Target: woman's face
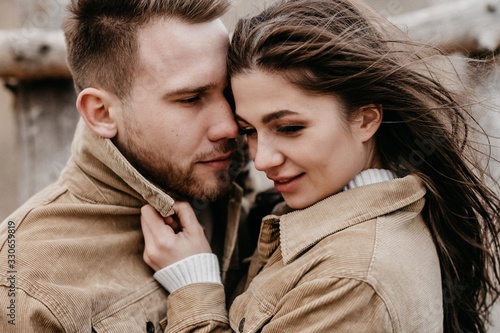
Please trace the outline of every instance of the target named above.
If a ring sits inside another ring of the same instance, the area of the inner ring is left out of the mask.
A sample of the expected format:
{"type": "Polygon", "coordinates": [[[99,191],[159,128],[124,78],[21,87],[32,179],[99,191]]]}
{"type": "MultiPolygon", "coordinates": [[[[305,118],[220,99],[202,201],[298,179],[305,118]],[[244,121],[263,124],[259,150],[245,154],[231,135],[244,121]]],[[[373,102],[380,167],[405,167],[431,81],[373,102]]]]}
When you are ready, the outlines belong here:
{"type": "Polygon", "coordinates": [[[242,132],[246,134],[252,158],[257,169],[265,172],[268,178],[274,182],[275,187],[283,196],[288,206],[297,209],[305,208],[339,191],[362,170],[373,167],[373,132],[367,137],[365,126],[366,119],[358,117],[349,124],[342,113],[342,104],[335,96],[310,95],[288,82],[280,75],[258,70],[252,72],[235,76],[231,80],[236,106],[236,119],[242,132]]]}

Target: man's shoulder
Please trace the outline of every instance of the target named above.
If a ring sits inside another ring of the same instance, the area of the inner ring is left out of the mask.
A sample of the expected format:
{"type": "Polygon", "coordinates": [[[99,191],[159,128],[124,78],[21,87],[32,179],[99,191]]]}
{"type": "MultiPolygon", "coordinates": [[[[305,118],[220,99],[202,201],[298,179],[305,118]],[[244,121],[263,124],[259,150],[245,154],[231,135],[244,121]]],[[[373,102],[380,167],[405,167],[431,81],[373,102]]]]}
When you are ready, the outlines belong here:
{"type": "Polygon", "coordinates": [[[0,225],[0,239],[4,240],[3,239],[5,228],[8,224],[12,225],[15,224],[16,228],[28,217],[35,211],[40,208],[50,205],[67,192],[67,189],[56,182],[49,185],[45,188],[39,192],[34,195],[19,207],[4,220],[0,225]]]}
{"type": "MultiPolygon", "coordinates": [[[[4,298],[5,303],[15,298],[17,309],[17,320],[26,324],[41,325],[32,321],[35,316],[45,316],[43,320],[48,325],[49,321],[56,322],[67,331],[80,331],[75,328],[94,324],[97,331],[104,331],[121,323],[130,327],[138,323],[145,327],[147,321],[154,317],[158,323],[164,316],[164,306],[167,295],[153,279],[152,272],[142,260],[141,230],[139,216],[140,208],[92,203],[79,199],[71,191],[64,188],[64,184],[53,184],[33,197],[0,224],[0,285],[0,293],[5,293],[14,285],[12,297],[4,298]]],[[[137,328],[123,331],[142,331],[137,328]]]]}

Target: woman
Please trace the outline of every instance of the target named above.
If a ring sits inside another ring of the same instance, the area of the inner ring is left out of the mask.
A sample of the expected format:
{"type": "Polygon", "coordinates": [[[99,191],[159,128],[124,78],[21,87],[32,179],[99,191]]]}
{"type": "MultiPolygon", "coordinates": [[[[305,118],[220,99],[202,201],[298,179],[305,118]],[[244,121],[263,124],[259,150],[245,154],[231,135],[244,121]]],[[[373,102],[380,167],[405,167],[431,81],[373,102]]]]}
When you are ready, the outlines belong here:
{"type": "Polygon", "coordinates": [[[466,157],[469,150],[467,126],[470,116],[459,97],[441,83],[426,61],[435,52],[411,41],[365,5],[354,0],[281,0],[253,18],[240,20],[234,33],[229,56],[229,70],[236,108],[235,117],[247,141],[257,169],[265,171],[287,204],[275,208],[274,215],[264,218],[257,251],[252,260],[246,292],[235,299],[227,316],[216,262],[189,205],[179,202],[175,208],[182,230],[172,218],[163,219],[150,207],[144,207],[142,220],[146,244],[145,261],[158,272],[154,276],[170,291],[168,332],[198,331],[283,332],[485,332],[492,304],[499,294],[499,198],[484,184],[474,161],[466,157]]]}

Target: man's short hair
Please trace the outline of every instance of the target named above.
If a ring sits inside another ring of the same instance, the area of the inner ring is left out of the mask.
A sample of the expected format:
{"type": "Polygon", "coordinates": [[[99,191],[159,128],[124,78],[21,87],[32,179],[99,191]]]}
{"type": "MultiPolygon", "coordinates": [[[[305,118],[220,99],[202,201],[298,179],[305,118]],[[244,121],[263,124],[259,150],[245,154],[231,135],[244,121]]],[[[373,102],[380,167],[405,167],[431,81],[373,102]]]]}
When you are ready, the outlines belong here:
{"type": "Polygon", "coordinates": [[[174,18],[190,23],[199,23],[211,21],[223,15],[228,9],[230,5],[229,0],[79,0],[72,0],[69,6],[69,15],[64,24],[64,30],[68,52],[68,64],[71,71],[77,93],[87,87],[101,88],[111,92],[121,98],[126,98],[129,94],[138,65],[138,44],[137,36],[138,30],[155,19],[162,18],[174,18]]]}

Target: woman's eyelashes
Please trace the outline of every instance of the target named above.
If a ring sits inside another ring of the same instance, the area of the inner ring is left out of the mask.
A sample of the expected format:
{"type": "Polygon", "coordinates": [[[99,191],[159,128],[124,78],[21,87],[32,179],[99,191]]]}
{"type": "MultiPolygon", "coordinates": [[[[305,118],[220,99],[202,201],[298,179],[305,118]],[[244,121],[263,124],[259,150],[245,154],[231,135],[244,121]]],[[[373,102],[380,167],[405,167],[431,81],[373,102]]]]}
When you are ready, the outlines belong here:
{"type": "Polygon", "coordinates": [[[285,125],[277,127],[276,131],[283,134],[295,134],[299,132],[305,128],[304,126],[300,125],[285,125]]]}
{"type": "Polygon", "coordinates": [[[239,125],[238,124],[239,134],[242,135],[251,136],[255,134],[256,134],[256,132],[255,128],[251,127],[243,127],[239,125]]]}
{"type": "MultiPolygon", "coordinates": [[[[296,134],[301,131],[306,127],[302,125],[282,125],[280,126],[276,126],[274,130],[277,133],[281,135],[292,135],[296,134]]],[[[257,134],[257,130],[255,128],[251,127],[243,126],[239,125],[239,135],[253,136],[257,134]]]]}

